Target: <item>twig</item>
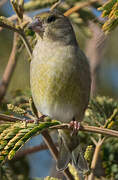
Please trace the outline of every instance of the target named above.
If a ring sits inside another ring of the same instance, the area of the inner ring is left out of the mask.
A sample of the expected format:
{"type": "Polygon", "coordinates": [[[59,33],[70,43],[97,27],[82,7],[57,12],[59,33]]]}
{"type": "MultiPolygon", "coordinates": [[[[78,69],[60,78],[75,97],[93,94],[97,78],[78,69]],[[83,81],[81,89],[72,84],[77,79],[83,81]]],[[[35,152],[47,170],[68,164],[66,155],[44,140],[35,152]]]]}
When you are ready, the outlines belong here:
{"type": "MultiPolygon", "coordinates": [[[[48,148],[46,144],[42,143],[42,144],[36,146],[26,149],[19,151],[16,153],[14,158],[17,159],[18,159],[29,154],[37,152],[44,150],[47,150],[48,148]]],[[[55,144],[56,147],[58,144],[55,144]]]]}
{"type": "Polygon", "coordinates": [[[100,2],[102,0],[91,0],[87,2],[82,2],[79,6],[75,6],[68,10],[63,14],[66,16],[68,16],[74,12],[78,11],[78,10],[90,5],[97,2],[100,2]]]}
{"type": "MultiPolygon", "coordinates": [[[[92,126],[82,125],[81,124],[79,131],[83,131],[88,132],[100,134],[109,136],[118,137],[118,131],[105,128],[92,126]]],[[[6,115],[2,114],[0,114],[0,121],[16,122],[21,121],[25,121],[29,122],[29,120],[32,124],[34,121],[35,120],[23,119],[16,117],[6,115]]],[[[73,129],[69,128],[69,124],[65,123],[67,124],[63,124],[50,127],[50,129],[68,129],[72,130],[73,129]]]]}
{"type": "MultiPolygon", "coordinates": [[[[114,136],[114,137],[118,137],[118,131],[112,130],[106,128],[98,127],[93,126],[81,125],[79,131],[82,131],[94,133],[105,135],[114,136]]],[[[69,128],[69,124],[61,124],[63,125],[58,125],[50,127],[50,129],[65,129],[69,128]]]]}
{"type": "Polygon", "coordinates": [[[59,6],[62,2],[62,0],[60,0],[58,1],[51,6],[50,11],[51,11],[59,6]]]}
{"type": "Polygon", "coordinates": [[[95,145],[97,145],[97,141],[92,137],[90,137],[90,138],[95,145]]]}
{"type": "Polygon", "coordinates": [[[1,21],[0,22],[0,26],[4,28],[6,28],[13,31],[18,33],[21,37],[22,41],[23,39],[23,43],[24,43],[27,50],[31,59],[32,56],[32,50],[28,41],[25,35],[24,30],[19,27],[19,28],[14,27],[16,26],[12,26],[1,21]]]}
{"type": "MultiPolygon", "coordinates": [[[[7,91],[8,85],[11,79],[11,77],[14,71],[14,69],[16,65],[17,60],[17,56],[18,52],[16,52],[17,50],[17,44],[16,31],[19,34],[25,46],[30,57],[31,59],[32,55],[32,50],[28,41],[25,35],[24,30],[20,28],[16,28],[14,24],[11,24],[9,20],[5,18],[1,21],[0,20],[0,25],[2,28],[6,28],[14,31],[15,32],[15,36],[14,38],[12,51],[8,62],[7,66],[3,75],[3,77],[0,84],[0,101],[2,100],[5,95],[6,91],[7,91]]],[[[16,18],[16,16],[9,17],[11,18],[11,20],[17,19],[16,18]]],[[[1,28],[0,31],[2,30],[1,28]]]]}
{"type": "Polygon", "coordinates": [[[20,30],[10,25],[6,24],[5,23],[0,21],[0,26],[4,28],[6,28],[15,32],[19,33],[20,35],[20,30]]]}
{"type": "Polygon", "coordinates": [[[0,114],[0,121],[4,121],[8,122],[6,121],[11,122],[15,122],[22,121],[24,120],[13,116],[9,116],[4,114],[0,114]]]}
{"type": "Polygon", "coordinates": [[[32,57],[32,49],[25,35],[24,31],[21,31],[21,35],[20,33],[21,37],[21,38],[25,46],[30,57],[31,59],[32,57]]]}
{"type": "MultiPolygon", "coordinates": [[[[17,20],[17,16],[15,15],[11,15],[13,16],[6,18],[11,21],[17,20]]],[[[4,30],[3,29],[3,27],[0,27],[0,31],[4,30]]]]}
{"type": "MultiPolygon", "coordinates": [[[[42,134],[43,138],[51,153],[53,157],[57,162],[58,159],[58,152],[56,147],[52,140],[52,139],[49,134],[48,131],[43,131],[42,134]]],[[[74,178],[68,169],[67,167],[63,172],[63,173],[68,180],[74,180],[74,178]]]]}
{"type": "Polygon", "coordinates": [[[18,34],[16,33],[14,33],[13,45],[10,57],[9,58],[8,63],[4,72],[2,79],[0,83],[0,101],[2,100],[6,92],[8,87],[8,83],[10,82],[12,75],[14,71],[14,69],[16,65],[17,61],[17,56],[18,58],[17,53],[18,53],[17,50],[18,34]]]}
{"type": "Polygon", "coordinates": [[[96,166],[99,154],[101,147],[105,139],[105,137],[101,140],[100,138],[96,145],[95,151],[93,157],[91,165],[91,173],[88,178],[88,180],[94,180],[94,173],[96,166]]]}
{"type": "MultiPolygon", "coordinates": [[[[25,24],[31,22],[32,20],[30,17],[25,14],[23,16],[24,21],[25,19],[25,24]]],[[[8,16],[7,20],[12,21],[18,20],[18,19],[17,15],[13,15],[9,17],[8,16]]],[[[0,27],[0,31],[4,30],[3,29],[3,27],[0,27]]]]}

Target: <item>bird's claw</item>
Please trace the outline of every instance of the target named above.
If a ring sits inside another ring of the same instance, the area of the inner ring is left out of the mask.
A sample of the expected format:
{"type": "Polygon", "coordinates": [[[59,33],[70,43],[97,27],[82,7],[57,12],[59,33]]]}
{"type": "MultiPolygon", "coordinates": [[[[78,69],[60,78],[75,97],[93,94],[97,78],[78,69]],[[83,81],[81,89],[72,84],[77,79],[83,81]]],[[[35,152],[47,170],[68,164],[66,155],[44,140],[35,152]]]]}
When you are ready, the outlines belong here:
{"type": "Polygon", "coordinates": [[[39,117],[37,120],[37,117],[34,121],[35,124],[39,124],[39,122],[44,122],[44,118],[47,116],[43,115],[39,117]]]}
{"type": "Polygon", "coordinates": [[[73,127],[73,129],[78,131],[80,128],[80,122],[76,121],[71,121],[70,123],[70,127],[73,127]]]}
{"type": "Polygon", "coordinates": [[[73,128],[72,134],[70,135],[76,135],[77,134],[79,129],[80,129],[80,122],[76,121],[71,121],[69,125],[70,128],[73,128]]]}

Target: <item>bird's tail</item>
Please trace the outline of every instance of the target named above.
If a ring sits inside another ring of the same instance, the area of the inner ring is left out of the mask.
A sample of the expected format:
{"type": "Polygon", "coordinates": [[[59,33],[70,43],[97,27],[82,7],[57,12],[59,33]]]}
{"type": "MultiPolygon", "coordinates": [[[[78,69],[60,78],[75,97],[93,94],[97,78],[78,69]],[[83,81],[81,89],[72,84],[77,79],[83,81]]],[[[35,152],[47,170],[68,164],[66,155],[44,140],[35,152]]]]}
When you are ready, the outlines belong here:
{"type": "Polygon", "coordinates": [[[56,167],[58,171],[61,171],[65,169],[68,165],[71,159],[71,153],[67,147],[65,146],[61,137],[59,137],[59,150],[58,157],[57,166],[56,167]]]}
{"type": "Polygon", "coordinates": [[[70,132],[64,130],[63,132],[63,130],[59,130],[59,151],[57,165],[57,170],[59,171],[63,170],[68,166],[69,162],[72,162],[74,166],[78,173],[79,178],[80,180],[84,180],[84,174],[89,171],[89,168],[86,160],[85,160],[83,152],[81,147],[79,143],[79,141],[77,135],[74,137],[75,136],[70,136],[70,132]]]}
{"type": "Polygon", "coordinates": [[[78,145],[77,148],[72,151],[72,162],[74,166],[78,173],[79,178],[80,180],[84,180],[85,179],[85,175],[89,172],[89,167],[87,162],[84,157],[84,155],[82,149],[80,145],[78,145]]]}

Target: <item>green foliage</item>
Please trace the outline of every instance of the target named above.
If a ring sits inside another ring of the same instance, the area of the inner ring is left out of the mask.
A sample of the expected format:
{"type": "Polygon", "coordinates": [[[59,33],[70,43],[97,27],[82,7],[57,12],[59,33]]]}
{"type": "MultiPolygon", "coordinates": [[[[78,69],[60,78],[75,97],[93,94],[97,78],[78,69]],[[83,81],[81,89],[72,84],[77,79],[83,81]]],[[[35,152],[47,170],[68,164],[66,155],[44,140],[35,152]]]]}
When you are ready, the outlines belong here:
{"type": "MultiPolygon", "coordinates": [[[[31,138],[35,135],[39,134],[40,133],[51,126],[56,125],[61,123],[57,121],[47,121],[47,116],[42,123],[41,121],[39,124],[29,123],[27,123],[27,126],[23,123],[19,122],[2,122],[1,120],[0,131],[0,161],[2,164],[2,168],[4,164],[8,158],[8,160],[13,159],[13,158],[18,150],[31,138]]],[[[97,96],[99,97],[92,98],[90,101],[88,109],[87,109],[85,118],[84,122],[88,124],[89,125],[101,127],[111,128],[117,130],[118,112],[118,102],[113,99],[107,97],[103,97],[97,96]]],[[[116,173],[117,165],[117,147],[118,141],[117,139],[113,139],[107,138],[107,140],[104,144],[101,151],[102,164],[105,169],[106,176],[113,177],[117,177],[117,171],[116,173]],[[111,141],[112,143],[112,148],[111,145],[111,141]]],[[[25,114],[20,115],[20,120],[21,118],[24,122],[24,118],[29,120],[33,119],[35,113],[35,109],[32,108],[33,106],[31,99],[29,104],[29,98],[23,95],[25,95],[26,94],[18,91],[17,92],[13,94],[14,98],[10,97],[12,98],[12,108],[9,113],[11,114],[11,110],[13,110],[12,114],[14,114],[14,107],[21,107],[25,112],[25,114]]],[[[86,159],[89,163],[90,166],[91,162],[93,154],[93,149],[94,145],[90,139],[91,135],[91,133],[87,134],[82,132],[80,134],[80,140],[82,141],[83,145],[87,147],[84,155],[86,159]],[[88,145],[91,144],[91,146],[88,145]]],[[[19,121],[19,112],[15,111],[15,116],[18,117],[18,121],[19,121]]],[[[98,138],[99,136],[98,134],[94,135],[92,133],[92,137],[98,138]]],[[[73,169],[73,173],[76,174],[74,170],[73,169]]]]}
{"type": "Polygon", "coordinates": [[[112,179],[117,180],[118,178],[118,140],[113,138],[110,138],[110,139],[106,141],[107,142],[103,144],[105,145],[103,145],[101,153],[102,161],[103,168],[104,168],[107,179],[114,178],[112,179]]]}
{"type": "Polygon", "coordinates": [[[107,19],[104,24],[103,26],[103,30],[108,33],[109,32],[115,28],[117,25],[118,27],[118,1],[116,0],[108,0],[110,1],[106,1],[106,3],[100,8],[98,9],[102,11],[102,17],[105,18],[107,17],[107,19]]]}
{"type": "Polygon", "coordinates": [[[22,108],[17,106],[15,106],[12,104],[8,104],[7,106],[9,110],[10,110],[21,115],[23,115],[27,112],[22,108]]]}
{"type": "Polygon", "coordinates": [[[13,158],[16,153],[29,139],[35,135],[39,134],[44,130],[54,125],[58,125],[60,123],[57,121],[51,121],[53,122],[49,122],[39,123],[38,125],[30,123],[27,124],[27,127],[26,127],[21,123],[6,123],[1,125],[0,130],[0,161],[1,163],[5,162],[5,161],[7,157],[10,161],[13,158]]]}
{"type": "MultiPolygon", "coordinates": [[[[106,97],[102,96],[104,97],[97,96],[97,97],[91,99],[89,105],[89,106],[86,112],[85,121],[86,122],[90,125],[95,126],[109,128],[113,129],[118,130],[118,101],[115,100],[111,98],[106,97]]],[[[104,168],[105,174],[107,179],[114,178],[112,179],[117,180],[118,178],[118,139],[107,137],[106,141],[104,143],[100,152],[100,154],[102,161],[102,168],[104,168]]],[[[98,134],[94,135],[92,133],[92,137],[93,137],[98,140],[99,136],[98,134]]],[[[87,141],[91,143],[90,140],[90,134],[88,137],[88,135],[84,137],[88,139],[85,141],[87,141]]],[[[92,151],[90,151],[90,154],[92,154],[92,151]]],[[[86,160],[88,156],[89,155],[87,155],[86,160]]],[[[86,152],[85,155],[86,157],[86,152]]]]}
{"type": "Polygon", "coordinates": [[[116,130],[118,129],[116,125],[118,124],[118,101],[113,100],[115,99],[110,98],[103,96],[105,97],[103,97],[98,96],[90,100],[89,106],[86,112],[85,121],[89,124],[93,126],[97,126],[100,127],[100,126],[108,128],[116,129],[116,130]]]}
{"type": "Polygon", "coordinates": [[[93,154],[93,147],[94,146],[90,145],[89,146],[88,145],[84,154],[84,158],[90,163],[91,163],[93,154]]]}
{"type": "Polygon", "coordinates": [[[69,165],[69,170],[72,174],[74,176],[75,180],[79,180],[78,173],[74,167],[70,164],[69,165]]]}
{"type": "Polygon", "coordinates": [[[8,163],[2,166],[1,165],[0,172],[0,176],[1,180],[32,180],[29,177],[29,166],[27,160],[23,157],[17,160],[8,161],[8,163]]]}

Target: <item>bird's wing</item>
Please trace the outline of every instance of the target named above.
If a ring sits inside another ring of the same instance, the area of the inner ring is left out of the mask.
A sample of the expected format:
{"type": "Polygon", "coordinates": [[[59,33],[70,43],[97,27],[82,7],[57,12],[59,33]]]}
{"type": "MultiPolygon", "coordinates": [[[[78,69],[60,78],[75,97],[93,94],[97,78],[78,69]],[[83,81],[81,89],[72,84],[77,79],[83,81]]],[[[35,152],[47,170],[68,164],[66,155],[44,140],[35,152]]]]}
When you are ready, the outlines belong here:
{"type": "Polygon", "coordinates": [[[59,150],[58,157],[57,166],[56,167],[58,171],[62,171],[63,170],[67,167],[69,162],[70,162],[71,158],[71,153],[67,147],[65,145],[63,141],[61,136],[59,136],[59,150]]]}

